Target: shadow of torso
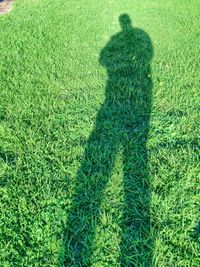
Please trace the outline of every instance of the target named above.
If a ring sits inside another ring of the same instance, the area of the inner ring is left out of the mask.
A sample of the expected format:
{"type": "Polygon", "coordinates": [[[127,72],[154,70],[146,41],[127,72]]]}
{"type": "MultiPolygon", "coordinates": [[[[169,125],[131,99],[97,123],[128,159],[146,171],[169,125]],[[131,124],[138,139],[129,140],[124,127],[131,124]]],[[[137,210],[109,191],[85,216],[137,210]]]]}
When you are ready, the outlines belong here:
{"type": "Polygon", "coordinates": [[[153,55],[153,51],[151,41],[148,35],[141,29],[131,27],[131,28],[126,31],[122,31],[112,37],[106,46],[101,51],[99,60],[101,65],[106,68],[108,77],[105,92],[105,101],[101,109],[98,114],[95,132],[98,128],[103,133],[104,130],[109,131],[116,139],[125,134],[131,135],[129,134],[139,131],[143,130],[143,140],[146,139],[148,127],[151,105],[151,91],[152,87],[151,72],[151,60],[153,55]]]}

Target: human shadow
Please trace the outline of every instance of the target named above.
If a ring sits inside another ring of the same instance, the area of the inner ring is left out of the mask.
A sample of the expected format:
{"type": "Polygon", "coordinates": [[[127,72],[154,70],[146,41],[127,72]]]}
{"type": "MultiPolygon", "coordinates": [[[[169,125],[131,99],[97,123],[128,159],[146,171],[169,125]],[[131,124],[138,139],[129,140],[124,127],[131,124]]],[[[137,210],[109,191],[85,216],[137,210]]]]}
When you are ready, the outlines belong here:
{"type": "Polygon", "coordinates": [[[77,173],[77,179],[71,207],[68,215],[67,222],[68,228],[65,234],[65,266],[91,266],[92,262],[92,250],[95,233],[95,227],[99,221],[99,217],[101,201],[104,196],[104,191],[112,172],[118,151],[122,148],[123,158],[124,203],[123,218],[121,224],[122,233],[118,263],[118,266],[151,266],[151,257],[152,243],[150,235],[150,202],[151,198],[148,169],[148,159],[146,145],[148,134],[151,109],[151,93],[152,89],[151,68],[151,61],[153,54],[153,48],[149,35],[139,28],[133,28],[131,20],[127,14],[123,14],[118,18],[121,26],[121,31],[112,37],[100,53],[99,63],[106,68],[108,77],[105,89],[105,101],[98,113],[95,127],[88,140],[81,166],[77,173]]]}

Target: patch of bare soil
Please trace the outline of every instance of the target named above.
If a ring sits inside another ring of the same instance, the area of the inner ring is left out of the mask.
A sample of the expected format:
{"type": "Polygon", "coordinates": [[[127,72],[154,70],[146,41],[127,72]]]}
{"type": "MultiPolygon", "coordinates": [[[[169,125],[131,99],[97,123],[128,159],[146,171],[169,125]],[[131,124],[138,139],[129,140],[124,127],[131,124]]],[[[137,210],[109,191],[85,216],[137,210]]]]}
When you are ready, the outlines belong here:
{"type": "Polygon", "coordinates": [[[4,14],[8,13],[11,9],[12,2],[14,2],[14,0],[0,0],[0,15],[3,14],[4,14]]]}

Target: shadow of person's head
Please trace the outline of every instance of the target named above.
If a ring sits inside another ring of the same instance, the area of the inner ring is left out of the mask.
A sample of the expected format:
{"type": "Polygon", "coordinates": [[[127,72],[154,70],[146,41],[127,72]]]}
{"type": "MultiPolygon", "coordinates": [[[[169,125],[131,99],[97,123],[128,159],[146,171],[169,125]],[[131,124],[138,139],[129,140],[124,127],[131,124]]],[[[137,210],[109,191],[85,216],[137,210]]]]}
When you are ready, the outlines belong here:
{"type": "Polygon", "coordinates": [[[137,27],[132,27],[132,21],[128,14],[124,13],[119,16],[119,22],[121,29],[121,31],[111,37],[105,47],[101,50],[100,57],[99,61],[102,66],[106,67],[108,71],[108,75],[115,75],[115,78],[119,76],[125,76],[133,79],[133,73],[135,73],[134,76],[135,77],[140,74],[146,75],[146,69],[150,69],[150,62],[152,58],[153,54],[153,48],[151,40],[148,34],[143,30],[137,27]]]}
{"type": "Polygon", "coordinates": [[[128,31],[132,29],[132,23],[131,19],[128,14],[124,13],[125,14],[121,14],[119,17],[119,21],[122,31],[124,32],[128,31]]]}

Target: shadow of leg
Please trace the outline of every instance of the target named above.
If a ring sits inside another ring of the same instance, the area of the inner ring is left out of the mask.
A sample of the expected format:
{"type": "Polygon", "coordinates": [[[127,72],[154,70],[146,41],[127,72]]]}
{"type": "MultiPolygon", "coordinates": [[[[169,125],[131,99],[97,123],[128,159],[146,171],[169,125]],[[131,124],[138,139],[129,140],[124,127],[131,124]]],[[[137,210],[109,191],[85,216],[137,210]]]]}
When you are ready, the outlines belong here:
{"type": "Polygon", "coordinates": [[[105,113],[105,106],[99,113],[95,129],[89,138],[84,157],[83,162],[77,174],[77,178],[74,196],[73,194],[72,206],[68,216],[68,222],[67,220],[68,228],[65,237],[66,256],[65,257],[65,266],[91,266],[92,245],[95,234],[96,225],[98,224],[100,205],[104,194],[104,190],[109,179],[114,163],[117,144],[116,144],[111,125],[111,119],[105,120],[105,115],[102,116],[102,113],[105,113]]]}
{"type": "Polygon", "coordinates": [[[137,135],[129,144],[125,146],[124,153],[124,175],[125,207],[123,219],[122,224],[122,231],[123,235],[121,241],[121,249],[120,266],[151,266],[151,254],[152,246],[150,230],[150,203],[151,199],[147,155],[146,146],[145,142],[142,142],[143,138],[139,138],[137,135]]]}

